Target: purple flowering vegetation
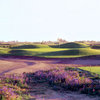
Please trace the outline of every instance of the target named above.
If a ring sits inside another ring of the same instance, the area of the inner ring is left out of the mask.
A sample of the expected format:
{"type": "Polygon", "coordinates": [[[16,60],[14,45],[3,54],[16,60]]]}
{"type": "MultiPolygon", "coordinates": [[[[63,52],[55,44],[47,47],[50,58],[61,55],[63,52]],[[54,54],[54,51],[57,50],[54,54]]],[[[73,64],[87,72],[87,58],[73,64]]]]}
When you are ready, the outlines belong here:
{"type": "Polygon", "coordinates": [[[33,82],[35,80],[39,80],[36,82],[48,82],[49,85],[53,87],[58,87],[58,86],[64,89],[65,90],[76,91],[80,91],[78,92],[83,93],[91,95],[96,95],[100,96],[100,81],[99,74],[97,77],[97,74],[95,74],[93,75],[92,73],[85,71],[82,70],[77,68],[69,68],[61,69],[63,68],[60,68],[56,69],[52,69],[47,71],[43,71],[41,70],[34,73],[26,73],[26,81],[28,84],[33,82]]]}
{"type": "Polygon", "coordinates": [[[87,94],[92,95],[96,95],[100,96],[100,76],[96,74],[86,71],[82,70],[78,68],[67,67],[65,68],[60,67],[58,68],[50,69],[45,71],[41,70],[34,72],[25,73],[21,74],[11,74],[7,75],[7,74],[0,76],[0,100],[16,100],[16,97],[18,100],[22,100],[25,96],[23,98],[23,94],[28,94],[33,83],[37,84],[38,83],[44,83],[49,84],[50,88],[51,86],[53,90],[58,90],[63,89],[65,91],[78,91],[78,92],[87,94]]]}
{"type": "Polygon", "coordinates": [[[22,98],[23,94],[25,94],[23,95],[27,94],[27,90],[28,86],[26,84],[24,80],[24,78],[23,74],[21,75],[14,74],[10,75],[4,75],[0,76],[0,100],[22,100],[23,96],[22,98]]]}

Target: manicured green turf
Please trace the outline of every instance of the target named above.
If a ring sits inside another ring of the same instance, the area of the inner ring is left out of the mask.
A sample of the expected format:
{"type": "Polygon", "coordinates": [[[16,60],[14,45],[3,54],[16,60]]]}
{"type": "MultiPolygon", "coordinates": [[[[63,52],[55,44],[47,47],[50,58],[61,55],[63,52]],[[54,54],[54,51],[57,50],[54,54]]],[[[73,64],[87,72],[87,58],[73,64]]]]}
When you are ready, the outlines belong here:
{"type": "Polygon", "coordinates": [[[85,70],[96,73],[96,74],[100,74],[100,66],[97,67],[95,66],[93,67],[78,67],[81,69],[85,70]]]}
{"type": "Polygon", "coordinates": [[[14,55],[27,56],[37,56],[48,57],[57,58],[61,58],[76,57],[86,56],[93,55],[100,55],[100,50],[96,50],[89,48],[37,48],[35,49],[13,49],[10,51],[10,55],[14,55]]]}
{"type": "MultiPolygon", "coordinates": [[[[77,43],[68,43],[64,44],[61,44],[59,48],[57,47],[54,48],[54,45],[53,47],[49,45],[48,47],[48,45],[40,44],[26,44],[14,46],[10,48],[1,48],[0,51],[0,55],[9,55],[24,56],[38,56],[52,58],[67,58],[87,56],[94,55],[100,55],[100,49],[96,50],[98,49],[92,49],[86,45],[85,44],[77,43]]],[[[57,46],[56,44],[55,46],[57,46]]]]}
{"type": "Polygon", "coordinates": [[[25,44],[21,45],[18,45],[10,47],[13,49],[31,49],[34,48],[32,49],[37,48],[51,48],[47,45],[43,44],[25,44]]]}
{"type": "Polygon", "coordinates": [[[89,46],[85,44],[81,43],[72,42],[68,43],[57,45],[50,46],[50,47],[59,48],[88,48],[89,46]]]}
{"type": "Polygon", "coordinates": [[[64,50],[68,50],[67,49],[55,48],[37,48],[35,49],[12,49],[10,52],[11,55],[15,55],[28,56],[44,56],[45,53],[50,53],[48,52],[52,53],[50,52],[55,52],[64,50]]]}
{"type": "Polygon", "coordinates": [[[1,48],[0,46],[0,55],[10,54],[9,53],[10,49],[6,48],[1,48]]]}
{"type": "Polygon", "coordinates": [[[22,44],[13,46],[10,48],[18,49],[22,49],[35,48],[51,48],[49,47],[54,48],[88,48],[89,46],[85,44],[81,43],[72,42],[68,43],[58,45],[54,45],[40,44],[22,44]]]}
{"type": "Polygon", "coordinates": [[[62,50],[54,52],[43,53],[42,55],[44,56],[48,56],[46,57],[51,56],[56,56],[61,57],[59,56],[70,57],[70,56],[73,57],[78,57],[76,56],[80,57],[78,56],[84,56],[95,55],[99,55],[100,54],[100,50],[96,50],[89,48],[72,48],[74,49],[69,48],[71,49],[62,50]]]}

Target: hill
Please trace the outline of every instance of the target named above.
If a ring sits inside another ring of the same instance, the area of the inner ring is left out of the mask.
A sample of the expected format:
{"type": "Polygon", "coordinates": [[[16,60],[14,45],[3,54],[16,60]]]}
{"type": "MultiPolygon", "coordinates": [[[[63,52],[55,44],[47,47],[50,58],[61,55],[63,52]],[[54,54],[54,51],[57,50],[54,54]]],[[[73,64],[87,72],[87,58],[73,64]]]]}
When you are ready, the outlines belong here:
{"type": "Polygon", "coordinates": [[[14,46],[10,48],[1,48],[0,51],[0,55],[17,56],[34,56],[45,57],[60,58],[76,57],[88,56],[95,55],[100,55],[100,50],[90,48],[88,45],[81,43],[70,42],[70,43],[63,44],[59,45],[52,45],[54,46],[48,45],[50,46],[43,44],[23,44],[14,46]]]}
{"type": "Polygon", "coordinates": [[[73,49],[69,49],[60,51],[53,52],[43,53],[40,55],[47,57],[74,57],[85,56],[96,55],[100,55],[100,50],[96,50],[89,48],[77,48],[73,49]]]}
{"type": "Polygon", "coordinates": [[[24,45],[19,45],[11,47],[11,49],[26,49],[39,48],[49,48],[49,46],[48,45],[40,44],[22,44],[24,45]]]}
{"type": "Polygon", "coordinates": [[[71,43],[67,43],[58,45],[51,46],[51,47],[56,48],[87,48],[88,46],[88,45],[81,43],[69,42],[71,43]]]}

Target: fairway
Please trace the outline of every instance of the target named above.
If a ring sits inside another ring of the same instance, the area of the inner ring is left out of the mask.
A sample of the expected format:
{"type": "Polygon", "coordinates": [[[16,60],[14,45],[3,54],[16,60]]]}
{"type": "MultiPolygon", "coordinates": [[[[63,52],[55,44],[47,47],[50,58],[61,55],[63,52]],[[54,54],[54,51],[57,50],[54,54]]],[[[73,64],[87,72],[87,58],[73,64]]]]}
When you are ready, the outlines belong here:
{"type": "Polygon", "coordinates": [[[100,55],[100,49],[93,49],[90,47],[82,43],[78,43],[70,42],[72,43],[67,43],[59,45],[52,45],[36,44],[28,44],[24,45],[26,44],[15,45],[8,48],[0,48],[0,55],[15,56],[36,56],[40,57],[53,58],[71,58],[80,57],[87,56],[96,55],[100,55]]]}
{"type": "Polygon", "coordinates": [[[70,42],[71,43],[67,43],[58,45],[54,45],[38,44],[34,44],[20,45],[14,46],[11,48],[10,49],[9,55],[28,56],[36,56],[50,58],[69,58],[80,57],[87,56],[96,55],[100,55],[100,50],[98,49],[93,49],[91,48],[87,45],[82,43],[70,42]]]}
{"type": "Polygon", "coordinates": [[[1,48],[0,46],[0,55],[4,55],[9,54],[10,50],[9,48],[1,48]]]}
{"type": "Polygon", "coordinates": [[[72,42],[68,42],[70,43],[67,43],[56,45],[51,46],[51,47],[56,48],[88,48],[89,46],[83,43],[72,42]]]}
{"type": "Polygon", "coordinates": [[[81,69],[89,71],[100,75],[100,66],[96,67],[96,66],[92,67],[78,67],[81,69]]]}
{"type": "Polygon", "coordinates": [[[0,55],[6,55],[11,56],[9,55],[18,56],[36,56],[50,58],[69,58],[80,57],[87,56],[96,55],[100,55],[100,49],[83,48],[54,48],[47,46],[42,46],[42,43],[40,47],[39,45],[37,49],[37,47],[35,48],[30,48],[31,46],[29,48],[25,47],[27,48],[22,48],[22,46],[18,48],[19,47],[15,48],[0,48],[0,55]]]}
{"type": "Polygon", "coordinates": [[[54,58],[62,58],[75,57],[79,57],[93,55],[100,55],[100,50],[96,50],[89,48],[37,48],[35,49],[20,49],[18,50],[22,50],[26,52],[26,56],[28,54],[29,56],[29,54],[33,56],[39,56],[46,57],[49,58],[47,57],[54,58]]]}
{"type": "Polygon", "coordinates": [[[89,48],[36,48],[32,49],[5,49],[4,55],[5,53],[6,55],[8,50],[8,55],[24,56],[37,56],[41,57],[54,58],[63,58],[78,57],[86,56],[95,55],[100,55],[100,50],[96,50],[89,48]]]}

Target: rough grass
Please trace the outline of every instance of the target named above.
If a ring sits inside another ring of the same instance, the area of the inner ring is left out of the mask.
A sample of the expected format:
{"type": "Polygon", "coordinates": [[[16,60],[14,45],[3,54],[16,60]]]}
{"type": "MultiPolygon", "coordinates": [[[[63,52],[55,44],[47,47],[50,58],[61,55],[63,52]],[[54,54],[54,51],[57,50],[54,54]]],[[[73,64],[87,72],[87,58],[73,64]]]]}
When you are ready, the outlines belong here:
{"type": "Polygon", "coordinates": [[[58,91],[59,89],[59,92],[61,88],[63,88],[65,92],[66,90],[69,91],[67,90],[73,91],[77,91],[81,93],[84,93],[89,95],[96,96],[96,95],[100,96],[100,85],[99,81],[95,81],[97,80],[97,76],[96,74],[92,75],[93,74],[89,73],[86,71],[81,70],[77,68],[76,70],[76,68],[66,67],[66,69],[58,68],[57,69],[55,68],[51,70],[44,71],[40,70],[34,73],[26,73],[27,78],[28,76],[28,81],[26,82],[30,83],[35,80],[35,81],[38,80],[37,82],[43,83],[46,82],[52,87],[53,87],[54,90],[58,91]],[[91,76],[92,78],[89,77],[91,76]]]}
{"type": "Polygon", "coordinates": [[[25,83],[24,79],[22,78],[23,76],[9,75],[2,75],[4,76],[0,76],[0,100],[29,100],[30,97],[29,96],[27,92],[27,89],[28,87],[25,83]]]}
{"type": "Polygon", "coordinates": [[[100,75],[100,66],[90,67],[92,66],[88,67],[78,67],[81,69],[95,73],[100,75]]]}

